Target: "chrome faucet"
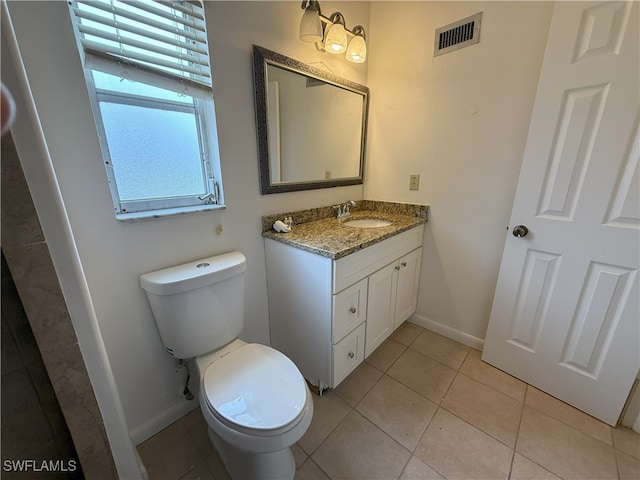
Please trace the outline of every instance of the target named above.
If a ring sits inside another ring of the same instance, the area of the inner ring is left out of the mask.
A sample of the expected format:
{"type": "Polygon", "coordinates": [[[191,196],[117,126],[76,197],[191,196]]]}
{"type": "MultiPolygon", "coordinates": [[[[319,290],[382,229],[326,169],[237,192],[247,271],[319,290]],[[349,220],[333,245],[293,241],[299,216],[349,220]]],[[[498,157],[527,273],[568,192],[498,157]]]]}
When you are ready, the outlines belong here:
{"type": "Polygon", "coordinates": [[[350,207],[354,207],[357,205],[355,201],[351,200],[350,200],[341,205],[336,205],[332,207],[337,210],[337,217],[338,219],[350,217],[350,213],[349,209],[350,207]]]}

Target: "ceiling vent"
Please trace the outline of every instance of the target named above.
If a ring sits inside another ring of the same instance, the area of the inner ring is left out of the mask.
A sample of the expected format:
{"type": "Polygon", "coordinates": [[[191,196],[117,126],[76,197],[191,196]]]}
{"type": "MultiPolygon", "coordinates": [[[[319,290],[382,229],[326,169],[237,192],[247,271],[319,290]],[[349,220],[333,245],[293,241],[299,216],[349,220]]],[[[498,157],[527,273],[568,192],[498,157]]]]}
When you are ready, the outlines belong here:
{"type": "Polygon", "coordinates": [[[479,13],[437,29],[435,35],[434,56],[437,56],[454,51],[479,42],[479,38],[482,12],[479,13]]]}

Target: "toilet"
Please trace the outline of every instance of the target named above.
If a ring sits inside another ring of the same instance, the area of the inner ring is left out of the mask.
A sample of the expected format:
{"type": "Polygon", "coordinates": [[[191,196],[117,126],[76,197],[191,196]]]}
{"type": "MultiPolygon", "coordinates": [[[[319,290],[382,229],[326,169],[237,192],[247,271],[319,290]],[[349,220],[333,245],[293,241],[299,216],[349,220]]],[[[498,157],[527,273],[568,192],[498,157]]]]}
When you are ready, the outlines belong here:
{"type": "Polygon", "coordinates": [[[208,426],[208,435],[231,477],[235,479],[293,479],[295,472],[295,463],[290,447],[301,438],[309,426],[313,413],[313,401],[305,380],[293,362],[277,350],[260,344],[246,343],[238,338],[244,327],[244,273],[246,269],[246,259],[242,253],[236,251],[141,275],[140,283],[147,296],[166,351],[174,357],[182,359],[194,358],[200,380],[200,407],[208,426]]]}

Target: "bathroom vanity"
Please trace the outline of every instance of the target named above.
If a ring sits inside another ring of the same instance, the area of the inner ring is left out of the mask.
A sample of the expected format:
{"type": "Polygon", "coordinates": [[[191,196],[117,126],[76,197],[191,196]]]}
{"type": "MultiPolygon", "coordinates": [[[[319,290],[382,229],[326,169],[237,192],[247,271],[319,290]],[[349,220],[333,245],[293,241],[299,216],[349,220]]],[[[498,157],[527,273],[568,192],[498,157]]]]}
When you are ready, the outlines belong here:
{"type": "Polygon", "coordinates": [[[372,228],[351,227],[333,216],[296,225],[290,233],[276,233],[265,228],[263,235],[265,242],[271,340],[272,346],[291,358],[309,382],[321,391],[328,387],[334,388],[368,356],[403,322],[415,311],[420,270],[424,224],[428,207],[424,207],[419,216],[367,210],[355,212],[352,219],[366,219],[386,220],[390,225],[372,228]]]}

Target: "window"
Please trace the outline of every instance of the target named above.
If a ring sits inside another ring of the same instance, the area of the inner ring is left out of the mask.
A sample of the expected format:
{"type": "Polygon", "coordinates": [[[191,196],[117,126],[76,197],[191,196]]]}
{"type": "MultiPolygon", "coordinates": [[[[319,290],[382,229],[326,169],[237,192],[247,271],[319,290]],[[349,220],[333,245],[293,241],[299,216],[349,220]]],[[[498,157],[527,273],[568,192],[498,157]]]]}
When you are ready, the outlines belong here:
{"type": "Polygon", "coordinates": [[[70,9],[82,58],[116,215],[120,219],[152,217],[177,211],[221,208],[223,203],[210,69],[203,7],[199,2],[142,0],[127,2],[112,0],[78,0],[70,3],[70,9]]]}

